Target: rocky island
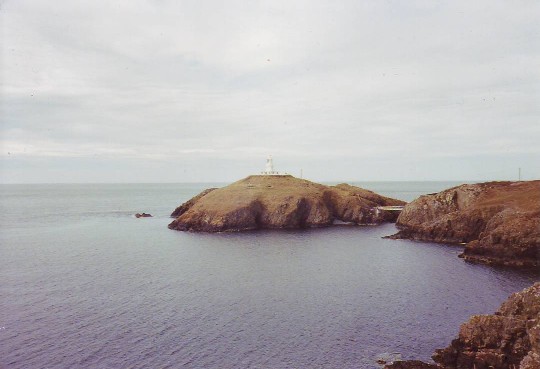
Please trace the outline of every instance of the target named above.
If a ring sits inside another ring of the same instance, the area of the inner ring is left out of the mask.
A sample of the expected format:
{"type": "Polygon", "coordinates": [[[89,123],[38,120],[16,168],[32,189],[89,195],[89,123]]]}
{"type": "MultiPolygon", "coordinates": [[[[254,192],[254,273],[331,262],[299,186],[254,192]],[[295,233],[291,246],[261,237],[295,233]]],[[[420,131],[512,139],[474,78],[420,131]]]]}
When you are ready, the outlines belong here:
{"type": "Polygon", "coordinates": [[[405,202],[379,195],[371,191],[346,184],[328,186],[297,178],[290,175],[252,175],[222,188],[206,190],[178,207],[171,215],[175,220],[168,225],[170,229],[185,231],[220,232],[227,231],[241,231],[257,229],[285,229],[323,227],[338,223],[348,223],[362,225],[395,221],[398,213],[379,208],[385,206],[403,206],[405,202]]]}
{"type": "Polygon", "coordinates": [[[389,238],[407,239],[445,243],[464,244],[465,248],[460,257],[470,261],[496,265],[504,265],[518,267],[539,267],[540,261],[540,180],[517,182],[492,182],[462,185],[434,194],[422,196],[406,205],[397,220],[396,224],[400,231],[389,238]]]}
{"type": "Polygon", "coordinates": [[[437,350],[432,357],[437,365],[425,363],[418,361],[398,361],[384,368],[389,369],[536,369],[540,368],[540,283],[535,283],[534,285],[509,297],[500,307],[498,311],[491,315],[480,315],[472,316],[469,321],[461,325],[458,337],[446,348],[437,350]]]}

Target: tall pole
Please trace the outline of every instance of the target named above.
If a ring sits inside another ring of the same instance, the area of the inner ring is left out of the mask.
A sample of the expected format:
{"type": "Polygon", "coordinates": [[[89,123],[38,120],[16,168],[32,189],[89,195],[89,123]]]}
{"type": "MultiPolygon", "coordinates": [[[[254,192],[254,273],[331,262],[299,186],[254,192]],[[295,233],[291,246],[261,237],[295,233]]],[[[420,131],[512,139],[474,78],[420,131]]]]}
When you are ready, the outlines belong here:
{"type": "Polygon", "coordinates": [[[521,166],[518,171],[518,180],[521,181],[521,166]]]}

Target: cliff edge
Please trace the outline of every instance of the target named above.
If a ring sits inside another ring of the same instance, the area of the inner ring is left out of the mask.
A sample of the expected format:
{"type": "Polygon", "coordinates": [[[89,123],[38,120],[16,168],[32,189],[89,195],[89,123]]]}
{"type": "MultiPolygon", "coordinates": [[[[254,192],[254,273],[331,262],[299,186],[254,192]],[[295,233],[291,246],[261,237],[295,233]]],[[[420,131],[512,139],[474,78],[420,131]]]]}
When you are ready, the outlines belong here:
{"type": "Polygon", "coordinates": [[[170,216],[177,218],[167,226],[173,230],[211,232],[240,231],[256,229],[303,228],[329,226],[337,222],[357,224],[375,224],[387,221],[395,221],[398,213],[376,209],[380,206],[394,206],[405,205],[403,201],[385,197],[368,190],[346,184],[340,184],[336,186],[328,186],[301,179],[288,175],[253,175],[222,188],[206,190],[178,207],[170,216]]]}
{"type": "Polygon", "coordinates": [[[540,258],[540,181],[528,181],[526,182],[493,182],[461,185],[435,194],[422,196],[405,206],[398,218],[396,225],[401,230],[390,238],[399,238],[448,243],[465,244],[464,252],[460,256],[467,260],[480,263],[521,267],[538,267],[540,258]]]}

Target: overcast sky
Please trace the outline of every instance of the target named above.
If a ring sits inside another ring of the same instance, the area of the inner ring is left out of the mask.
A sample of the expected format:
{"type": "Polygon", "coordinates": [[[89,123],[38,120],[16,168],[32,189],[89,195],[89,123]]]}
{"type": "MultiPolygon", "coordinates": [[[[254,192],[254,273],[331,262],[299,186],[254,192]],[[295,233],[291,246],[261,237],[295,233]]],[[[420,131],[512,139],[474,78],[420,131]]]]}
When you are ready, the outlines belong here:
{"type": "Polygon", "coordinates": [[[517,179],[519,166],[525,179],[540,178],[540,1],[526,1],[293,1],[204,1],[132,0],[128,1],[4,0],[0,3],[1,182],[6,183],[47,182],[163,182],[232,181],[263,170],[266,156],[272,153],[276,169],[319,181],[356,180],[494,180],[517,179]]]}

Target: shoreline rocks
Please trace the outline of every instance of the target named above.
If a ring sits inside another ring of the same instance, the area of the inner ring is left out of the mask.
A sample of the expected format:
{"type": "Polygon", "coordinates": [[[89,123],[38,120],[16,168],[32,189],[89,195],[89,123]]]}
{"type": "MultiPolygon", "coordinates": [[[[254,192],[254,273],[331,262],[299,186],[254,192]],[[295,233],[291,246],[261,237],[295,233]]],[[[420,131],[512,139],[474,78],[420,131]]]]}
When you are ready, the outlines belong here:
{"type": "Polygon", "coordinates": [[[404,361],[396,361],[390,364],[384,366],[384,369],[440,369],[440,367],[434,364],[431,364],[427,363],[417,360],[406,360],[404,361]]]}
{"type": "Polygon", "coordinates": [[[540,281],[532,286],[510,296],[493,315],[476,315],[471,317],[468,322],[462,324],[457,338],[453,340],[447,348],[436,350],[432,357],[437,365],[412,360],[400,362],[385,366],[386,369],[427,369],[431,368],[450,369],[540,369],[540,281]]]}
{"type": "Polygon", "coordinates": [[[437,350],[433,356],[434,361],[445,367],[458,369],[475,367],[480,368],[491,367],[495,369],[529,367],[531,362],[536,362],[536,368],[540,368],[540,361],[538,355],[540,351],[540,340],[538,340],[540,331],[540,283],[535,283],[534,285],[510,296],[500,307],[494,315],[480,315],[472,316],[469,321],[462,325],[457,339],[453,340],[450,346],[441,350],[437,350]]]}
{"type": "Polygon", "coordinates": [[[405,206],[395,223],[400,231],[389,238],[402,239],[458,244],[464,244],[465,248],[460,257],[472,262],[518,267],[540,267],[540,181],[529,181],[525,182],[491,182],[459,186],[434,194],[422,196],[405,206]]]}
{"type": "Polygon", "coordinates": [[[377,206],[394,206],[405,205],[403,201],[382,196],[368,190],[346,184],[328,186],[296,178],[290,175],[252,175],[223,188],[206,190],[175,209],[171,216],[177,218],[167,226],[173,230],[206,232],[241,231],[257,229],[289,229],[331,226],[335,222],[340,222],[363,225],[396,221],[397,213],[377,210],[377,206]]]}

